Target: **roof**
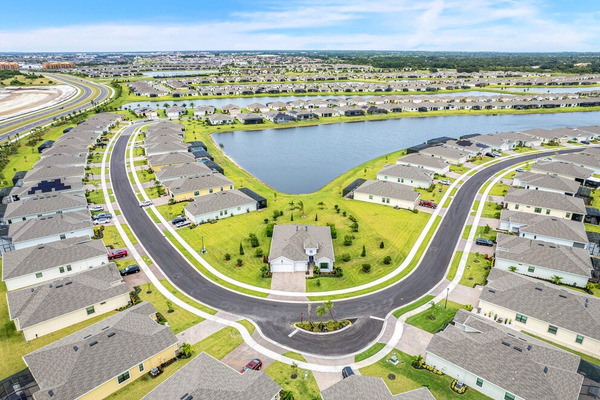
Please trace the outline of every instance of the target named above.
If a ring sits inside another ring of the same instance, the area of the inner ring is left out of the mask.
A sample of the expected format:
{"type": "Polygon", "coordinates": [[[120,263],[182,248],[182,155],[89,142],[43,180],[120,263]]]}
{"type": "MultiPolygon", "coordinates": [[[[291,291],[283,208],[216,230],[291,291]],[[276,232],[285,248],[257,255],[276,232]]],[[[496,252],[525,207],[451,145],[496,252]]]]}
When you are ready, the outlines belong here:
{"type": "Polygon", "coordinates": [[[321,392],[323,400],[419,400],[435,400],[430,391],[425,387],[407,392],[393,395],[388,388],[382,378],[373,376],[351,375],[326,389],[321,392]]]}
{"type": "Polygon", "coordinates": [[[458,159],[461,158],[467,158],[471,155],[457,149],[452,148],[443,146],[433,146],[428,148],[427,148],[420,151],[421,154],[429,156],[434,156],[444,158],[458,159]]]}
{"type": "Polygon", "coordinates": [[[504,327],[488,319],[483,318],[464,310],[458,310],[454,320],[456,325],[450,325],[442,332],[435,334],[427,347],[426,351],[474,374],[525,400],[577,400],[584,377],[576,372],[581,358],[551,345],[504,327]],[[467,332],[464,327],[471,328],[467,332]]]}
{"type": "Polygon", "coordinates": [[[170,377],[145,396],[142,400],[179,400],[188,397],[199,400],[244,400],[248,399],[265,400],[272,400],[282,388],[265,373],[260,371],[250,370],[241,373],[203,352],[196,357],[170,377]]]}
{"type": "Polygon", "coordinates": [[[414,165],[421,166],[428,169],[443,169],[448,167],[449,165],[447,162],[438,158],[422,155],[424,154],[413,153],[400,158],[395,162],[398,164],[414,165]]]}
{"type": "Polygon", "coordinates": [[[558,193],[535,190],[521,189],[510,188],[504,199],[505,202],[516,203],[538,207],[577,213],[585,215],[585,205],[583,199],[558,193]]]}
{"type": "Polygon", "coordinates": [[[107,251],[102,240],[90,240],[89,237],[76,237],[11,251],[4,253],[2,273],[3,280],[9,279],[60,266],[85,260],[107,254],[107,251]]]}
{"type": "Polygon", "coordinates": [[[422,169],[424,168],[413,167],[401,164],[388,164],[383,167],[378,173],[400,178],[423,181],[431,183],[434,174],[433,171],[422,169]]]}
{"type": "Polygon", "coordinates": [[[554,161],[538,161],[531,165],[531,172],[540,173],[547,173],[573,177],[574,178],[582,179],[586,179],[590,177],[594,174],[593,170],[583,167],[576,166],[571,164],[562,162],[554,161]]]}
{"type": "Polygon", "coordinates": [[[574,180],[569,179],[554,175],[546,174],[538,174],[526,171],[524,172],[519,172],[515,175],[514,179],[518,180],[525,183],[530,186],[551,189],[569,193],[577,193],[580,183],[574,180]]]}
{"type": "Polygon", "coordinates": [[[188,163],[195,162],[195,158],[187,152],[172,152],[174,153],[169,153],[149,155],[147,158],[150,165],[152,166],[183,163],[188,163]]]}
{"type": "Polygon", "coordinates": [[[183,208],[188,212],[195,216],[222,210],[233,207],[246,205],[256,203],[256,201],[245,194],[236,189],[231,189],[233,190],[222,191],[194,198],[194,202],[191,202],[183,208]]]}
{"type": "Polygon", "coordinates": [[[166,182],[165,185],[173,194],[187,193],[204,189],[219,187],[226,187],[234,184],[233,182],[220,173],[213,173],[212,172],[202,175],[190,176],[166,182]]]}
{"type": "Polygon", "coordinates": [[[537,140],[533,136],[517,132],[511,131],[513,132],[506,132],[498,133],[497,136],[504,139],[513,141],[518,142],[527,142],[537,140]]]}
{"type": "Polygon", "coordinates": [[[36,400],[72,400],[94,389],[151,357],[177,344],[177,339],[168,326],[160,325],[150,316],[157,313],[151,303],[144,302],[118,313],[29,354],[23,357],[40,389],[34,396],[36,400]]]}
{"type": "Polygon", "coordinates": [[[59,193],[41,195],[14,202],[8,204],[4,218],[7,219],[57,211],[65,211],[71,209],[83,207],[87,207],[86,197],[70,193],[59,193]]]}
{"type": "Polygon", "coordinates": [[[554,157],[556,160],[584,167],[589,167],[597,169],[600,168],[600,156],[594,154],[586,153],[569,153],[567,154],[560,154],[554,157]]]}
{"type": "Polygon", "coordinates": [[[92,229],[92,223],[90,219],[90,214],[88,210],[79,211],[52,215],[20,222],[16,222],[9,225],[8,235],[12,240],[13,243],[65,233],[72,232],[84,229],[92,229]]]}
{"type": "Polygon", "coordinates": [[[416,191],[410,186],[398,183],[379,180],[366,180],[363,184],[356,188],[355,192],[388,197],[396,199],[414,202],[420,197],[420,193],[416,191]]]}
{"type": "Polygon", "coordinates": [[[83,194],[85,191],[85,186],[80,177],[71,177],[67,178],[59,178],[34,182],[25,183],[20,187],[14,187],[10,195],[17,196],[21,199],[38,195],[42,195],[55,192],[80,192],[83,194]]]}
{"type": "Polygon", "coordinates": [[[508,260],[520,264],[522,263],[578,275],[589,276],[592,266],[588,250],[584,249],[561,245],[515,236],[499,233],[497,239],[496,260],[508,260]]]}
{"type": "Polygon", "coordinates": [[[293,261],[308,261],[309,257],[305,252],[305,248],[313,248],[317,245],[317,254],[313,257],[317,260],[323,257],[327,258],[331,260],[335,260],[330,227],[328,226],[302,225],[289,224],[287,225],[274,225],[272,240],[270,248],[269,257],[271,261],[280,257],[284,257],[293,261]]]}
{"type": "Polygon", "coordinates": [[[516,224],[523,224],[519,228],[520,232],[535,234],[553,238],[569,240],[586,243],[588,242],[585,227],[582,222],[538,214],[528,213],[504,209],[502,209],[500,221],[507,221],[516,224]]]}
{"type": "Polygon", "coordinates": [[[39,160],[34,164],[34,168],[38,168],[52,166],[67,166],[79,164],[81,163],[86,164],[87,162],[87,156],[80,154],[50,154],[52,155],[45,156],[39,160]]]}
{"type": "Polygon", "coordinates": [[[159,181],[166,180],[181,178],[201,174],[209,174],[212,172],[211,169],[204,164],[199,162],[190,162],[188,163],[182,163],[170,166],[165,166],[155,173],[156,176],[159,181]]]}
{"type": "MultiPolygon", "coordinates": [[[[24,178],[24,181],[38,181],[46,179],[55,178],[61,178],[75,176],[83,177],[85,172],[85,167],[82,165],[75,166],[67,165],[56,165],[54,166],[47,166],[35,168],[27,172],[24,178]]],[[[48,159],[54,158],[53,156],[49,156],[45,158],[48,159]]]]}
{"type": "Polygon", "coordinates": [[[61,316],[129,293],[129,287],[122,278],[115,263],[90,269],[80,273],[68,276],[52,282],[7,293],[9,311],[11,320],[18,319],[21,330],[25,329],[61,316]]]}
{"type": "Polygon", "coordinates": [[[562,287],[543,281],[527,277],[522,275],[500,270],[493,268],[488,277],[488,284],[482,291],[479,299],[517,312],[523,315],[543,321],[551,325],[566,329],[600,341],[600,298],[562,287]]]}
{"type": "Polygon", "coordinates": [[[528,135],[545,139],[552,140],[556,138],[560,138],[565,136],[563,135],[553,131],[554,130],[541,129],[535,128],[537,129],[532,129],[520,131],[520,133],[528,135]]]}

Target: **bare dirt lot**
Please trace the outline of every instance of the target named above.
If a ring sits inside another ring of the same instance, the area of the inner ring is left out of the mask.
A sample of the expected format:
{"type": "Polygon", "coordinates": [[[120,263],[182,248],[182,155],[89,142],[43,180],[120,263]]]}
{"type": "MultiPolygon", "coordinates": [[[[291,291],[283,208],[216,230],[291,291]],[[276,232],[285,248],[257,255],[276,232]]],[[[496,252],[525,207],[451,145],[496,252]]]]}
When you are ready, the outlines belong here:
{"type": "Polygon", "coordinates": [[[6,119],[21,114],[57,104],[71,97],[75,94],[75,89],[67,85],[55,85],[57,86],[39,87],[14,87],[0,88],[0,119],[6,119]]]}

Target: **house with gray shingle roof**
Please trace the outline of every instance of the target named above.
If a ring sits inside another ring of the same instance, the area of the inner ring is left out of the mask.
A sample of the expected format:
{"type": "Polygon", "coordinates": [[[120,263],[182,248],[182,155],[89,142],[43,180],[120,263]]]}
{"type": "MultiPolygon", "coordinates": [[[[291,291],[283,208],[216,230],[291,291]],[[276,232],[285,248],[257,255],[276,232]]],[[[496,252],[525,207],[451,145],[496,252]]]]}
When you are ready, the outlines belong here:
{"type": "Polygon", "coordinates": [[[333,270],[335,258],[334,254],[330,226],[301,225],[290,224],[288,225],[274,225],[273,234],[269,255],[270,272],[303,272],[310,271],[315,265],[322,270],[330,272],[333,270]]]}
{"type": "Polygon", "coordinates": [[[430,391],[424,387],[406,392],[393,395],[381,377],[357,375],[351,375],[322,391],[321,394],[323,400],[435,400],[430,391]]]}
{"type": "Polygon", "coordinates": [[[583,199],[556,193],[536,190],[520,189],[510,188],[504,199],[504,208],[521,212],[541,214],[560,218],[580,220],[587,213],[583,199]]]}
{"type": "Polygon", "coordinates": [[[430,170],[438,174],[443,175],[449,172],[450,164],[444,160],[439,158],[428,156],[421,154],[417,153],[413,153],[402,157],[396,160],[396,164],[412,166],[425,169],[430,170]]]}
{"type": "Polygon", "coordinates": [[[537,190],[558,193],[570,196],[574,196],[578,191],[580,186],[579,182],[558,176],[546,174],[538,174],[526,171],[524,172],[518,172],[513,179],[513,186],[522,187],[526,189],[537,190]]]}
{"type": "Polygon", "coordinates": [[[92,267],[108,264],[107,252],[106,248],[101,240],[91,240],[87,237],[73,237],[67,239],[55,241],[6,252],[3,259],[2,280],[6,283],[8,291],[57,279],[87,270],[92,267]]]}
{"type": "Polygon", "coordinates": [[[177,400],[191,398],[198,400],[244,400],[248,399],[259,400],[278,400],[281,387],[276,383],[265,372],[250,370],[241,373],[203,352],[142,398],[144,400],[177,400]]]}
{"type": "Polygon", "coordinates": [[[8,203],[6,209],[3,219],[9,224],[47,216],[85,210],[87,209],[87,201],[85,197],[70,193],[62,193],[57,193],[40,195],[15,202],[8,203]]]}
{"type": "Polygon", "coordinates": [[[191,163],[196,161],[193,155],[186,151],[187,152],[174,152],[161,154],[151,155],[147,157],[148,163],[151,167],[154,172],[160,171],[163,167],[168,166],[185,163],[191,163]]]}
{"type": "Polygon", "coordinates": [[[426,170],[421,168],[398,164],[392,164],[390,165],[385,165],[377,174],[377,179],[392,182],[399,183],[413,187],[422,188],[429,188],[433,182],[434,172],[429,170],[426,170]]]}
{"type": "Polygon", "coordinates": [[[516,132],[502,132],[495,135],[502,139],[513,142],[517,145],[527,147],[536,147],[541,146],[543,140],[535,136],[528,135],[520,132],[516,132]]]}
{"type": "Polygon", "coordinates": [[[367,180],[353,191],[353,199],[400,208],[412,210],[419,204],[420,193],[415,191],[413,187],[403,184],[382,180],[367,180]]]}
{"type": "Polygon", "coordinates": [[[86,320],[128,305],[130,299],[128,286],[122,278],[115,263],[105,265],[90,269],[54,280],[50,284],[46,283],[10,292],[7,295],[9,314],[10,319],[14,321],[17,331],[23,331],[25,340],[29,341],[86,320]]]}
{"type": "Polygon", "coordinates": [[[553,141],[559,143],[563,143],[567,142],[567,136],[562,133],[551,130],[543,129],[535,128],[537,129],[531,129],[518,132],[528,135],[542,140],[542,143],[547,143],[553,141]]]}
{"type": "Polygon", "coordinates": [[[222,191],[231,190],[234,188],[233,182],[220,173],[211,173],[206,174],[191,176],[174,180],[168,181],[164,185],[169,195],[177,202],[192,199],[196,197],[222,191]]]}
{"type": "Polygon", "coordinates": [[[593,154],[589,153],[576,153],[560,154],[555,156],[554,159],[560,162],[571,164],[580,167],[589,169],[595,172],[593,174],[600,174],[600,155],[593,154]]]}
{"type": "Polygon", "coordinates": [[[493,321],[464,310],[459,310],[454,319],[454,324],[448,325],[443,332],[435,334],[426,349],[425,362],[446,374],[469,386],[471,390],[476,390],[496,400],[578,400],[584,377],[577,373],[580,361],[580,357],[534,338],[517,332],[493,321]]]}
{"type": "Polygon", "coordinates": [[[441,159],[447,163],[454,164],[462,164],[466,162],[470,159],[471,155],[468,153],[453,148],[442,146],[433,146],[419,151],[419,153],[423,155],[441,159]]]}
{"type": "Polygon", "coordinates": [[[21,200],[51,193],[69,193],[83,197],[85,196],[85,186],[80,177],[70,177],[68,178],[61,178],[25,183],[21,186],[16,186],[11,190],[10,194],[15,201],[21,200]]]}
{"type": "Polygon", "coordinates": [[[585,287],[590,277],[592,266],[589,252],[585,249],[566,246],[498,233],[494,268],[510,271],[514,266],[515,272],[547,280],[551,280],[553,276],[560,276],[563,283],[585,287]]]}
{"type": "Polygon", "coordinates": [[[216,192],[198,197],[184,207],[184,212],[187,218],[195,224],[199,224],[207,222],[210,220],[216,220],[258,210],[258,202],[237,189],[229,190],[216,192]]]}
{"type": "Polygon", "coordinates": [[[85,167],[87,164],[87,156],[83,155],[55,154],[52,155],[44,156],[34,164],[34,168],[52,167],[59,166],[75,166],[73,167],[81,166],[85,167]]]}
{"type": "Polygon", "coordinates": [[[155,317],[156,311],[151,303],[144,302],[104,319],[88,327],[22,357],[39,387],[39,391],[32,394],[36,400],[70,400],[86,396],[90,398],[104,398],[140,377],[147,374],[153,368],[174,358],[177,350],[177,339],[168,326],[158,324],[155,317]]]}
{"type": "Polygon", "coordinates": [[[23,180],[25,183],[34,182],[38,182],[42,180],[52,179],[56,178],[77,177],[82,178],[85,173],[84,165],[69,166],[71,165],[58,165],[52,166],[38,167],[28,171],[23,180]]]}
{"type": "Polygon", "coordinates": [[[173,141],[163,141],[157,140],[150,143],[145,143],[145,151],[147,156],[170,153],[183,152],[188,152],[188,147],[185,143],[173,141]]]}
{"type": "Polygon", "coordinates": [[[207,117],[208,122],[212,125],[217,125],[232,124],[234,123],[234,119],[231,115],[223,114],[212,114],[207,117]]]}
{"type": "Polygon", "coordinates": [[[594,171],[590,169],[563,162],[553,161],[543,161],[539,160],[532,164],[530,170],[532,173],[547,174],[553,175],[578,181],[578,182],[583,183],[593,175],[594,171]]]}
{"type": "Polygon", "coordinates": [[[192,162],[190,163],[183,163],[170,166],[165,166],[155,173],[156,178],[162,183],[164,183],[175,180],[192,176],[209,174],[213,171],[203,163],[199,162],[192,162]]]}

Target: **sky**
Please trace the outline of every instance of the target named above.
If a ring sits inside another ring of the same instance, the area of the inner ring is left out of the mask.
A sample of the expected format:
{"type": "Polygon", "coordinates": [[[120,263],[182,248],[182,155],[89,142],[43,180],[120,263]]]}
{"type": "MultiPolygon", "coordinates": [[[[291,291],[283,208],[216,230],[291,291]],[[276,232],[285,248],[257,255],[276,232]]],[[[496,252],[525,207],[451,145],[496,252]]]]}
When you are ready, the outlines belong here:
{"type": "Polygon", "coordinates": [[[422,51],[495,51],[528,52],[600,51],[600,2],[596,0],[308,0],[206,0],[146,1],[30,0],[25,3],[16,1],[4,2],[0,19],[0,52],[123,51],[184,50],[399,50],[422,51]]]}

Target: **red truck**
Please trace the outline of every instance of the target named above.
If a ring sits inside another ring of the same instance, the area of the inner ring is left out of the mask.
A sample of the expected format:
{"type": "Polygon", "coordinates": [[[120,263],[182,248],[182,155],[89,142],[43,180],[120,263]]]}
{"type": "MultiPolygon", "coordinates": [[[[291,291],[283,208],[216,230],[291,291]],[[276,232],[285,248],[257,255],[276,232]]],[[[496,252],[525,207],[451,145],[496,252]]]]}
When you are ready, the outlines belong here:
{"type": "Polygon", "coordinates": [[[429,208],[436,209],[438,205],[435,203],[429,200],[420,200],[419,205],[425,207],[429,208]]]}

